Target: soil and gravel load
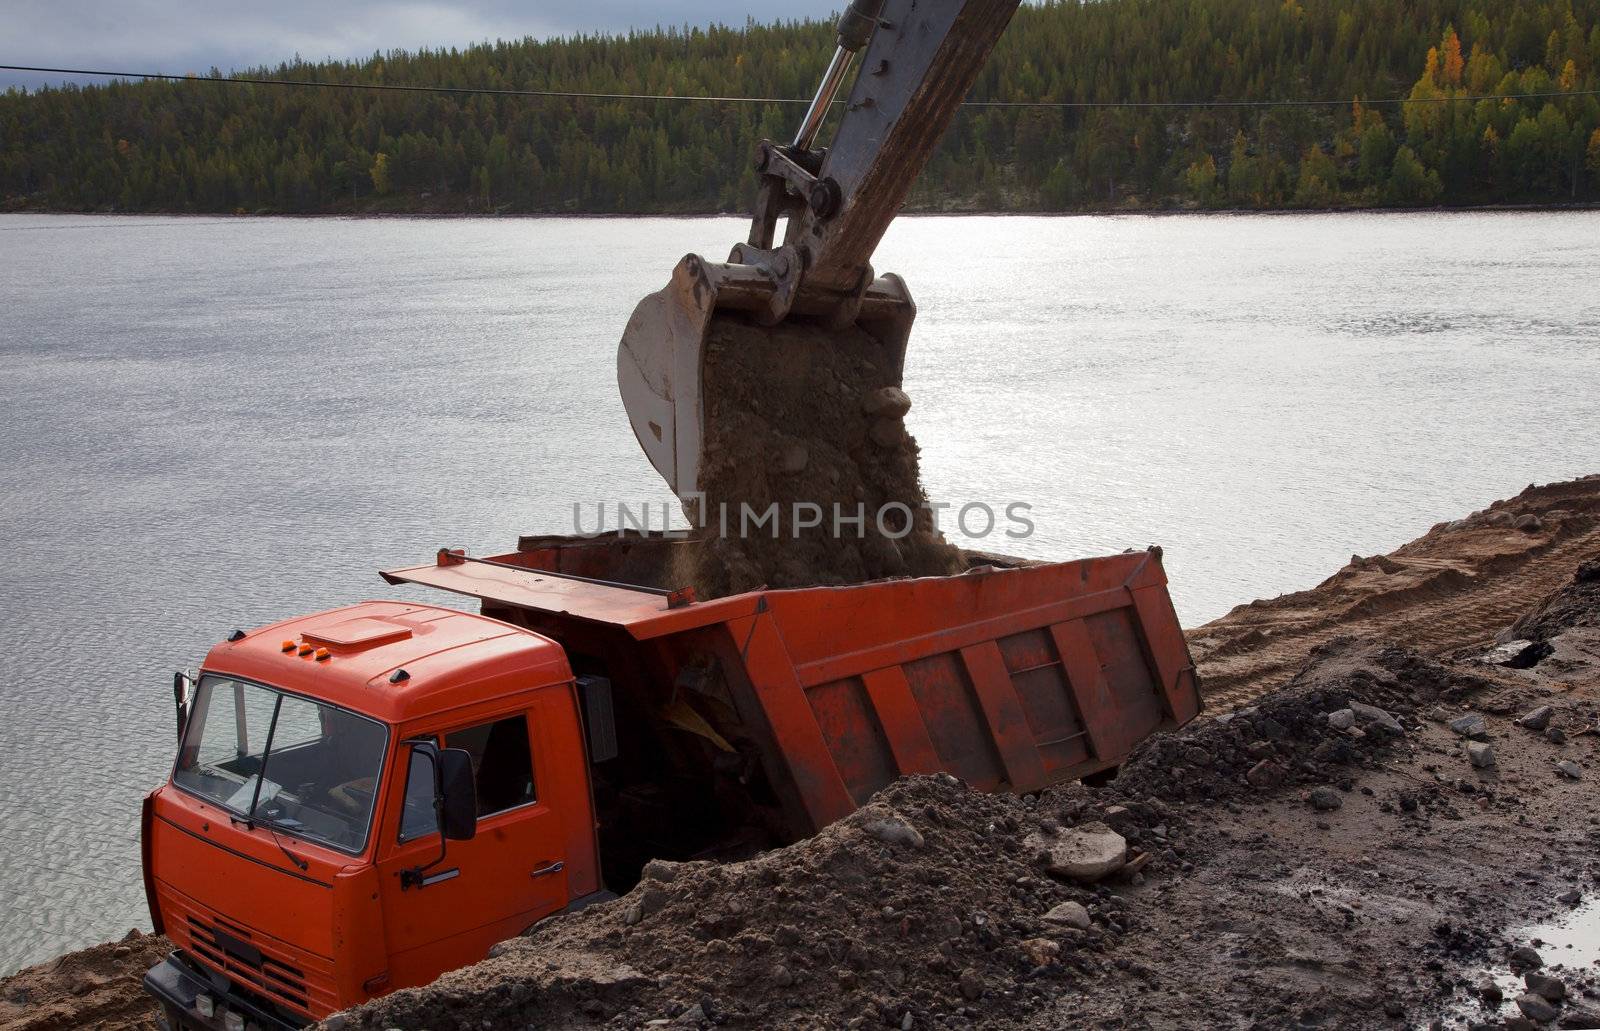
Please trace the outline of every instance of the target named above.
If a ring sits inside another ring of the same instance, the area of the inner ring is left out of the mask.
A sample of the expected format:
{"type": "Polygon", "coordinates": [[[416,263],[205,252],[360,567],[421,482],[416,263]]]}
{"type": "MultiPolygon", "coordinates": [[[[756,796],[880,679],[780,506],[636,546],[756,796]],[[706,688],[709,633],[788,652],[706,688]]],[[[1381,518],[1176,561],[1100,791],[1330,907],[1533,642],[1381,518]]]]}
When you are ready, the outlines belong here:
{"type": "Polygon", "coordinates": [[[857,583],[886,577],[948,575],[965,569],[961,554],[938,532],[920,481],[918,446],[903,423],[912,401],[900,388],[894,362],[881,343],[857,326],[835,331],[801,318],[766,328],[737,315],[723,315],[715,320],[706,342],[703,373],[704,443],[700,480],[705,506],[685,503],[690,522],[701,525],[694,543],[682,551],[677,576],[706,598],[767,586],[776,588],[857,583]]]}

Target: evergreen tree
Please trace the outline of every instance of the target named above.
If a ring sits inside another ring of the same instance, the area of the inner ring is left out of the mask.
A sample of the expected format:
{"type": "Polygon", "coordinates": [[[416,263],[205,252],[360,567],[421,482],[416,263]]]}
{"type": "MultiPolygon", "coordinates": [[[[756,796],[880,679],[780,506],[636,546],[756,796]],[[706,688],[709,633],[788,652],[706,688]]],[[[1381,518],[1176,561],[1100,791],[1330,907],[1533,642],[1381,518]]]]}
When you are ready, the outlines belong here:
{"type": "MultiPolygon", "coordinates": [[[[908,202],[911,210],[1156,208],[1186,206],[1545,203],[1600,200],[1593,141],[1600,125],[1600,9],[1600,0],[1140,0],[1046,0],[1021,7],[979,79],[973,99],[1097,104],[1204,100],[1308,100],[1360,96],[1367,102],[1322,107],[968,107],[958,115],[908,202]]],[[[748,157],[762,138],[784,139],[793,128],[795,107],[228,85],[195,78],[0,93],[0,210],[694,212],[743,209],[756,192],[748,157]]],[[[250,77],[497,89],[808,97],[834,43],[830,22],[787,21],[485,44],[457,51],[390,51],[356,63],[295,63],[247,72],[250,77]]]]}

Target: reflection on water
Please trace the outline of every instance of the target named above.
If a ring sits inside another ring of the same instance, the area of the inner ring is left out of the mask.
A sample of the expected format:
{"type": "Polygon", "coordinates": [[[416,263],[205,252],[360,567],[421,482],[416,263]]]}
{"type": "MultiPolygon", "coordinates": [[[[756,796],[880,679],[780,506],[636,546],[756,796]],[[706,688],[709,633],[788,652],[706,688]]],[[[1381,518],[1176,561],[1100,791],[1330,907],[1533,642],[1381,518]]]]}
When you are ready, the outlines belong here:
{"type": "MultiPolygon", "coordinates": [[[[574,502],[662,502],[667,496],[632,439],[614,388],[615,343],[637,297],[660,286],[685,251],[721,256],[745,232],[740,220],[225,220],[1,216],[0,221],[0,509],[8,555],[1,565],[0,855],[1,969],[145,924],[135,840],[139,796],[167,773],[171,755],[170,669],[194,664],[233,628],[368,597],[397,597],[373,571],[421,560],[442,545],[504,551],[520,532],[567,530],[574,502]]],[[[1184,621],[1211,619],[1236,603],[1314,584],[1357,552],[1377,553],[1528,483],[1600,471],[1600,225],[1600,214],[901,219],[875,264],[904,274],[920,307],[905,376],[931,494],[942,502],[1031,503],[1036,537],[980,544],[1039,557],[1073,557],[1162,543],[1184,621]]]]}
{"type": "MultiPolygon", "coordinates": [[[[1600,1000],[1583,996],[1578,989],[1579,979],[1592,984],[1600,974],[1600,900],[1592,897],[1569,912],[1546,922],[1517,929],[1506,936],[1513,942],[1530,944],[1539,954],[1544,965],[1538,972],[1564,981],[1571,1005],[1593,1012],[1600,1012],[1600,1000]]],[[[1476,997],[1462,1001],[1446,1014],[1447,1018],[1468,1022],[1519,1015],[1514,999],[1528,990],[1521,975],[1504,964],[1487,967],[1467,980],[1474,989],[1492,982],[1502,990],[1502,1001],[1495,1005],[1476,997]]]]}

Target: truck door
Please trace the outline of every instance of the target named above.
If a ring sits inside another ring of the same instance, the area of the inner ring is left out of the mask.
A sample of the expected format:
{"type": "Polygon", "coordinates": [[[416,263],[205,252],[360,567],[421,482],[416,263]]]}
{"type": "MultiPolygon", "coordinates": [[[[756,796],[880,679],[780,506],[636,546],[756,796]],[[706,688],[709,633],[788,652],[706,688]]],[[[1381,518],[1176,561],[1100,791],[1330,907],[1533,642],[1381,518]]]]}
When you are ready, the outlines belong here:
{"type": "Polygon", "coordinates": [[[521,711],[422,734],[445,747],[465,749],[472,757],[478,804],[477,834],[471,841],[449,841],[440,862],[441,840],[433,811],[432,763],[423,755],[402,753],[392,776],[390,799],[400,793],[400,805],[389,805],[379,868],[390,964],[388,989],[429,982],[442,971],[480,960],[491,945],[514,935],[568,903],[564,832],[560,815],[540,798],[539,769],[527,713],[521,711]]]}

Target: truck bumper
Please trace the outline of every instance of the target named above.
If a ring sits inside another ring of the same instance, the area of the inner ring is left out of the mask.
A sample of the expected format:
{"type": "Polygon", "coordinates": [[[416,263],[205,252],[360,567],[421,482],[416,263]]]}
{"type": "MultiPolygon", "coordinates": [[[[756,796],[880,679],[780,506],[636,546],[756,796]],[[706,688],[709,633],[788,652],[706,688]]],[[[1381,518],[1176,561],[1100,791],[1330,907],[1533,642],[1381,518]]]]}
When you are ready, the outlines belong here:
{"type": "Polygon", "coordinates": [[[286,1021],[281,1017],[266,1011],[231,992],[217,990],[208,974],[190,962],[180,950],[149,970],[143,978],[143,986],[161,1005],[163,1022],[168,1025],[168,1031],[298,1031],[305,1025],[286,1021]],[[209,1017],[202,1011],[203,997],[211,1001],[209,1017]]]}

